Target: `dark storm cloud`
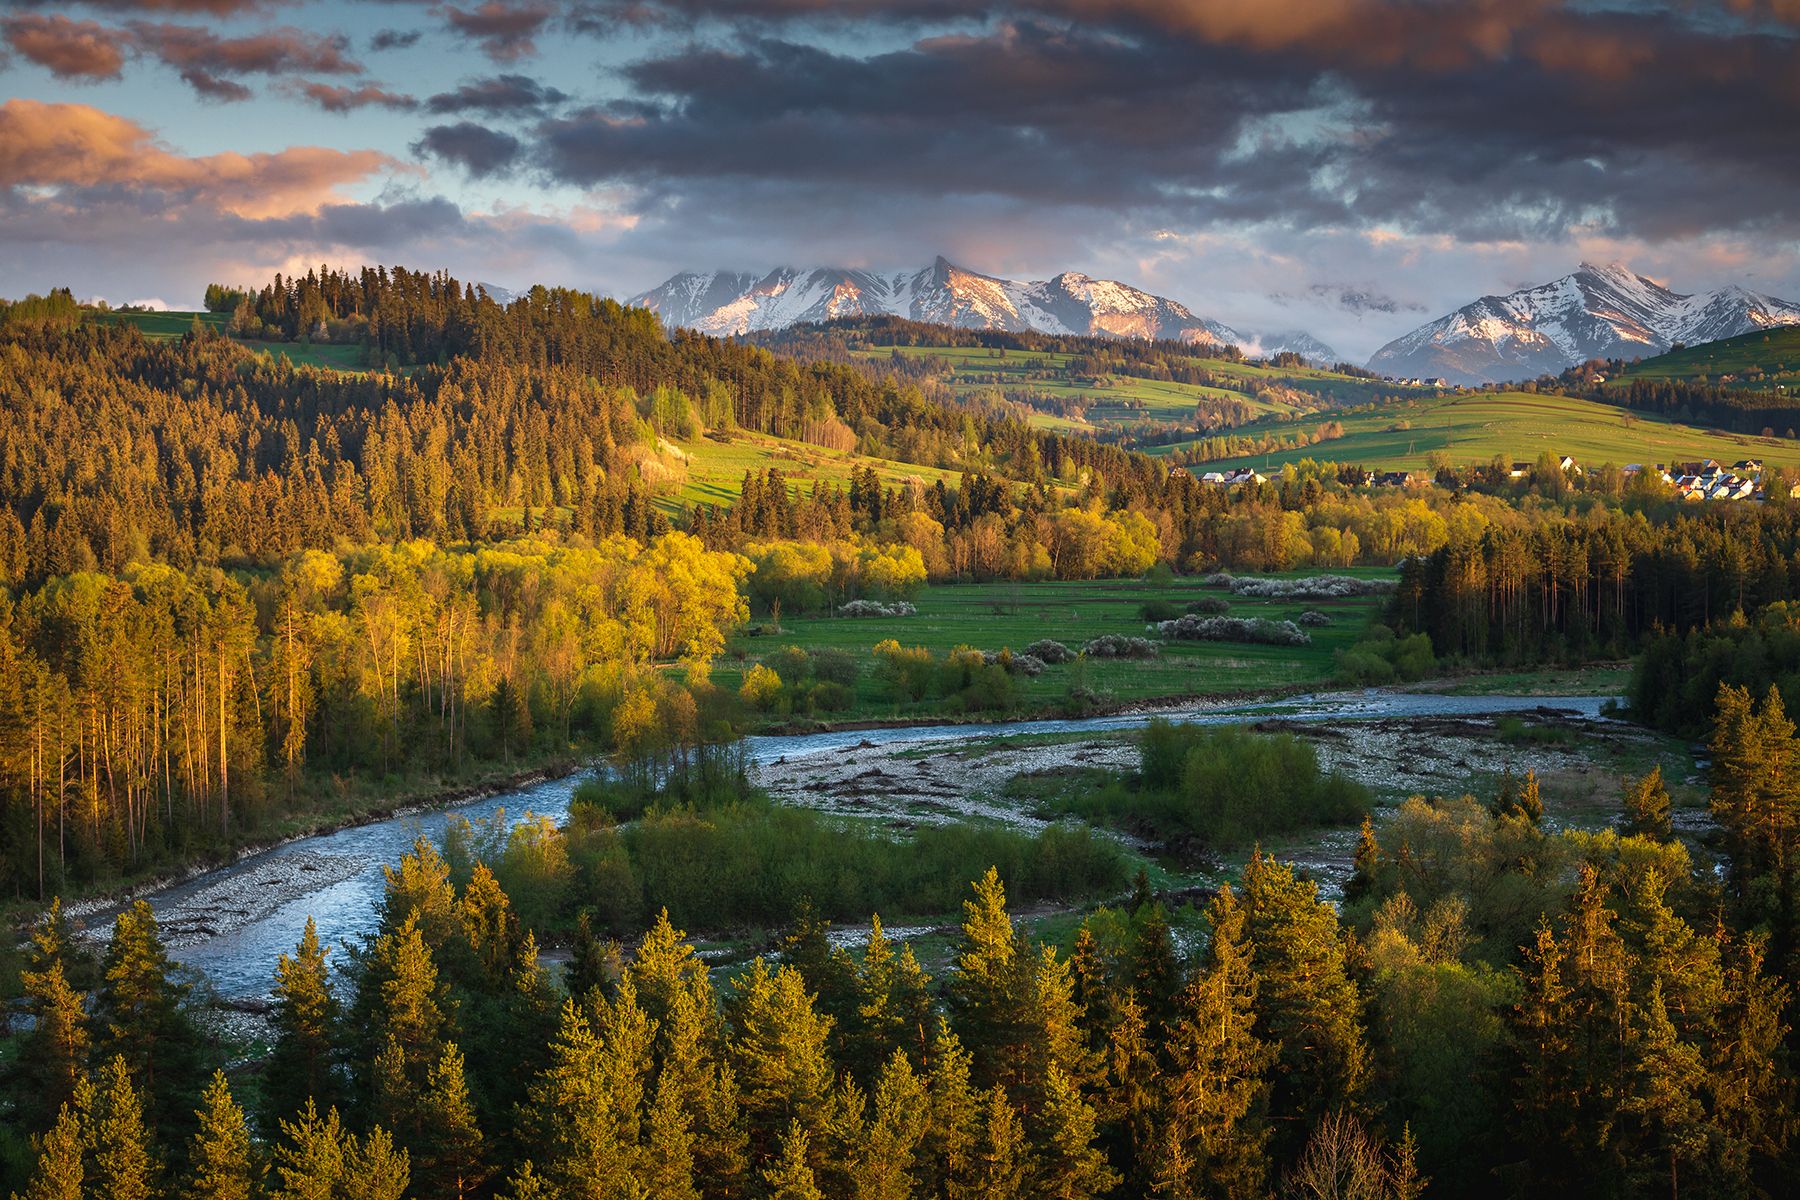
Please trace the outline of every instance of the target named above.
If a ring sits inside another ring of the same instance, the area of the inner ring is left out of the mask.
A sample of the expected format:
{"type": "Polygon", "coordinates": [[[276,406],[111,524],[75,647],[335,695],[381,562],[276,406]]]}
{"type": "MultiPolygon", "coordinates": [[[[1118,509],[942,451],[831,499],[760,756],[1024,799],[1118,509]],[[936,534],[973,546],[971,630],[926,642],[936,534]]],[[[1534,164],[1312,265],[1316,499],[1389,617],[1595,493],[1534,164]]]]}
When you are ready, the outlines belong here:
{"type": "Polygon", "coordinates": [[[376,33],[370,40],[370,51],[375,52],[408,48],[418,43],[424,34],[421,30],[409,30],[384,29],[376,33]]]}
{"type": "Polygon", "coordinates": [[[376,84],[343,86],[313,81],[299,83],[296,88],[299,94],[326,112],[337,114],[346,114],[366,107],[379,107],[397,111],[409,111],[418,108],[418,102],[414,97],[389,91],[376,84]]]}
{"type": "Polygon", "coordinates": [[[520,74],[503,74],[467,81],[454,90],[432,96],[426,103],[432,113],[445,114],[479,112],[494,116],[515,115],[537,115],[566,101],[569,97],[560,90],[520,74]]]}
{"type": "Polygon", "coordinates": [[[1403,301],[1377,290],[1349,284],[1321,283],[1312,285],[1308,292],[1314,299],[1323,301],[1354,315],[1374,313],[1391,315],[1402,312],[1419,312],[1425,310],[1425,306],[1412,301],[1403,301]]]}
{"type": "Polygon", "coordinates": [[[477,44],[488,57],[497,62],[510,62],[536,54],[535,38],[557,14],[557,9],[545,0],[486,0],[471,10],[446,5],[444,13],[452,30],[477,44]]]}
{"type": "Polygon", "coordinates": [[[459,122],[426,128],[422,137],[411,145],[413,153],[422,156],[428,155],[459,166],[473,177],[481,178],[509,172],[520,157],[523,144],[510,134],[470,122],[459,122]]]}
{"type": "MultiPolygon", "coordinates": [[[[1800,47],[1786,32],[1696,23],[1690,9],[1586,10],[1542,0],[1477,0],[1455,5],[1360,0],[1224,0],[1207,6],[1168,0],[1038,0],[1039,19],[1006,19],[982,30],[921,35],[909,48],[860,57],[798,37],[724,36],[639,60],[623,71],[633,97],[543,124],[533,160],[554,178],[579,185],[631,182],[667,204],[701,181],[765,179],[803,189],[901,190],[926,196],[1000,194],[1032,198],[1045,205],[1090,205],[1172,222],[1275,221],[1298,227],[1389,224],[1479,238],[1557,237],[1576,227],[1661,237],[1719,228],[1796,228],[1793,194],[1800,183],[1800,76],[1790,68],[1800,47]]],[[[803,0],[741,0],[709,12],[809,20],[824,10],[803,0]]],[[[865,13],[911,18],[921,5],[851,5],[865,13]]],[[[658,11],[696,16],[701,6],[664,2],[658,11]]]]}

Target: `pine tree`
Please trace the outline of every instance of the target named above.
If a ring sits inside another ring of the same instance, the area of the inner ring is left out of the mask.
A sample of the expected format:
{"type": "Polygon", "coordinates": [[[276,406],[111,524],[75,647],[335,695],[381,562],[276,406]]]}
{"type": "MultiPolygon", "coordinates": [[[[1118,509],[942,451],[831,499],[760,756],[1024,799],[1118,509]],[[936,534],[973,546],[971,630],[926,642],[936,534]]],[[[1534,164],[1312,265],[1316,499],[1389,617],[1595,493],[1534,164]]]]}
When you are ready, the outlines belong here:
{"type": "Polygon", "coordinates": [[[390,1134],[377,1125],[364,1139],[350,1135],[344,1140],[343,1174],[340,1184],[342,1200],[403,1200],[410,1184],[410,1166],[407,1151],[396,1147],[390,1134]]]}
{"type": "Polygon", "coordinates": [[[334,1066],[336,1050],[338,1009],[330,986],[327,950],[321,945],[313,919],[309,916],[294,955],[280,954],[277,965],[273,1017],[275,1040],[265,1066],[263,1089],[265,1128],[277,1128],[280,1120],[299,1111],[309,1099],[330,1109],[338,1094],[334,1066]]]}
{"type": "Polygon", "coordinates": [[[1033,1180],[1033,1194],[1055,1200],[1085,1200],[1105,1194],[1120,1182],[1118,1174],[1110,1168],[1102,1151],[1095,1145],[1096,1119],[1092,1106],[1083,1098],[1075,1081],[1054,1063],[1048,1069],[1044,1083],[1044,1106],[1040,1121],[1042,1128],[1033,1180]]]}
{"type": "Polygon", "coordinates": [[[696,1186],[693,1117],[683,1106],[681,1088],[672,1074],[666,1072],[658,1081],[648,1117],[642,1182],[648,1195],[669,1200],[698,1200],[700,1192],[696,1186]]]}
{"type": "Polygon", "coordinates": [[[489,1178],[484,1142],[465,1081],[463,1057],[455,1042],[447,1043],[437,1062],[431,1067],[420,1102],[420,1147],[416,1155],[418,1180],[422,1194],[463,1200],[489,1178]]]}
{"type": "Polygon", "coordinates": [[[216,1071],[204,1094],[202,1106],[198,1113],[199,1125],[189,1156],[188,1200],[250,1200],[256,1182],[249,1132],[242,1109],[234,1103],[224,1073],[216,1071]]]}
{"type": "Polygon", "coordinates": [[[274,1151],[274,1166],[279,1185],[270,1200],[335,1200],[345,1171],[345,1140],[336,1109],[330,1109],[321,1117],[313,1100],[308,1099],[293,1121],[280,1121],[281,1138],[274,1151]]]}
{"type": "Polygon", "coordinates": [[[1179,1017],[1167,1043],[1167,1117],[1162,1137],[1165,1158],[1157,1172],[1169,1194],[1216,1195],[1236,1199],[1264,1194],[1269,1170],[1265,1115],[1269,1086],[1266,1074],[1273,1055],[1255,1034],[1257,989],[1246,932],[1246,916],[1229,886],[1222,887],[1209,908],[1211,935],[1203,967],[1182,994],[1179,1017]]]}
{"type": "Polygon", "coordinates": [[[131,1080],[130,1070],[122,1055],[116,1055],[100,1070],[88,1123],[92,1149],[94,1194],[113,1200],[149,1200],[157,1195],[160,1167],[152,1153],[150,1133],[145,1124],[143,1106],[131,1080]]]}
{"type": "Polygon", "coordinates": [[[1036,1193],[1032,1190],[1034,1164],[1021,1119],[1003,1087],[997,1084],[988,1091],[984,1105],[984,1128],[978,1163],[978,1186],[975,1193],[987,1200],[1021,1200],[1036,1193]]]}
{"type": "Polygon", "coordinates": [[[124,1057],[128,1078],[138,1080],[145,1092],[144,1105],[152,1122],[165,1136],[182,1142],[192,1131],[193,1108],[203,1084],[201,1039],[181,1005],[187,990],[170,979],[170,964],[160,940],[154,915],[146,902],[139,900],[116,919],[113,937],[103,962],[104,978],[97,997],[96,1016],[104,1032],[101,1049],[105,1054],[124,1057]]]}
{"type": "Polygon", "coordinates": [[[1307,1123],[1359,1097],[1367,1068],[1367,1055],[1360,1022],[1362,1001],[1350,973],[1336,912],[1318,899],[1316,884],[1296,880],[1292,871],[1257,850],[1244,873],[1244,911],[1256,982],[1257,1037],[1271,1046],[1276,1056],[1272,1111],[1284,1117],[1303,1117],[1307,1123]]]}
{"type": "Polygon", "coordinates": [[[927,1127],[927,1094],[903,1051],[896,1049],[881,1073],[873,1097],[873,1114],[859,1149],[861,1156],[854,1173],[858,1200],[908,1200],[915,1191],[915,1161],[927,1127]]]}
{"type": "Polygon", "coordinates": [[[1014,1087],[1024,1083],[1027,1076],[1026,1024],[1034,964],[1023,954],[1007,910],[1004,889],[996,870],[992,866],[974,886],[974,899],[965,901],[961,940],[955,962],[956,970],[946,983],[946,997],[958,1035],[974,1056],[979,1079],[985,1083],[1002,1082],[1014,1087]]]}
{"type": "Polygon", "coordinates": [[[795,1119],[781,1137],[777,1159],[760,1173],[768,1200],[824,1200],[824,1196],[817,1186],[810,1163],[809,1136],[799,1121],[795,1119]]]}
{"type": "Polygon", "coordinates": [[[975,1161],[981,1133],[980,1099],[971,1087],[972,1061],[945,1019],[939,1016],[928,1060],[931,1066],[927,1085],[926,1122],[919,1151],[921,1184],[926,1194],[952,1200],[962,1200],[975,1194],[975,1161]]]}
{"type": "Polygon", "coordinates": [[[735,983],[730,1015],[736,1030],[729,1050],[748,1124],[753,1156],[765,1159],[776,1152],[777,1141],[796,1120],[811,1138],[822,1131],[834,1071],[828,1053],[832,1025],[830,1019],[818,1013],[800,972],[784,965],[771,974],[760,959],[735,983]]]}
{"type": "Polygon", "coordinates": [[[32,932],[30,958],[20,977],[27,1009],[33,1019],[33,1029],[20,1045],[21,1093],[31,1097],[38,1112],[54,1113],[73,1101],[89,1050],[88,1021],[84,1006],[85,996],[71,986],[68,979],[69,941],[59,899],[55,900],[32,932]]]}
{"type": "Polygon", "coordinates": [[[26,1191],[19,1200],[82,1200],[85,1178],[85,1157],[88,1150],[87,1115],[93,1104],[93,1089],[84,1078],[78,1080],[73,1097],[61,1107],[59,1115],[46,1133],[31,1140],[37,1159],[26,1191]]]}
{"type": "Polygon", "coordinates": [[[1628,782],[1623,799],[1623,832],[1629,836],[1645,837],[1660,842],[1672,840],[1671,801],[1663,781],[1660,764],[1640,779],[1628,782]]]}

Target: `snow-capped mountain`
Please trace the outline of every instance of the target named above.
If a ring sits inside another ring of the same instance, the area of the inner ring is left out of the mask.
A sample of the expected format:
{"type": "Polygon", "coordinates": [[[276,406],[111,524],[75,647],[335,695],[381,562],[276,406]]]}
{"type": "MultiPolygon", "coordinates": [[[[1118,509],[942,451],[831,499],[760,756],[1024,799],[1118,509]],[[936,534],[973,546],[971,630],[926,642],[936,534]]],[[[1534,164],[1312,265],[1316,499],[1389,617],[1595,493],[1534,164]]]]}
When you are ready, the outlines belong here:
{"type": "MultiPolygon", "coordinates": [[[[1181,303],[1117,282],[1068,271],[1049,280],[1028,282],[1001,279],[958,267],[941,257],[924,270],[886,272],[824,267],[806,269],[780,268],[761,276],[736,272],[682,273],[627,302],[657,312],[666,324],[721,335],[736,335],[840,318],[888,315],[958,327],[1230,344],[1271,353],[1257,338],[1195,314],[1181,303]]],[[[1276,348],[1329,358],[1329,348],[1303,334],[1287,334],[1276,348]]]]}
{"type": "Polygon", "coordinates": [[[1395,377],[1441,377],[1457,383],[1474,384],[1536,377],[1597,357],[1632,359],[1664,353],[1676,342],[1698,344],[1777,325],[1800,324],[1800,304],[1753,293],[1735,285],[1707,293],[1683,296],[1618,264],[1603,266],[1584,263],[1577,271],[1552,282],[1501,296],[1487,296],[1381,347],[1369,362],[1370,369],[1395,377]]]}

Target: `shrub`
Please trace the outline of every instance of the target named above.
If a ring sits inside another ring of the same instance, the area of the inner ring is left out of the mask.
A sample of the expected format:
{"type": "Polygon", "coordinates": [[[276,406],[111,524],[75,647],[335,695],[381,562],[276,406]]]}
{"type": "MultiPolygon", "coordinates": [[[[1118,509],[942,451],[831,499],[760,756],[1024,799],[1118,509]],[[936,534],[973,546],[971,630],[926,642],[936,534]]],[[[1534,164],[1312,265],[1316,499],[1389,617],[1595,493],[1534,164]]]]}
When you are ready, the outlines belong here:
{"type": "Polygon", "coordinates": [[[1428,635],[1422,633],[1399,638],[1385,625],[1373,623],[1353,647],[1337,652],[1336,671],[1339,679],[1345,682],[1368,685],[1378,685],[1397,681],[1413,681],[1427,677],[1437,670],[1437,661],[1428,635]]]}
{"type": "Polygon", "coordinates": [[[1341,774],[1322,772],[1314,748],[1289,733],[1257,734],[1238,727],[1209,727],[1156,720],[1145,729],[1140,746],[1140,767],[1136,788],[1121,780],[1109,786],[1072,789],[1048,802],[1054,808],[1132,828],[1167,842],[1195,841],[1217,847],[1236,845],[1267,834],[1315,824],[1353,822],[1371,807],[1369,790],[1341,774]]]}
{"type": "Polygon", "coordinates": [[[1158,657],[1162,649],[1154,642],[1145,638],[1108,634],[1092,639],[1084,645],[1082,653],[1095,658],[1113,658],[1146,659],[1158,657]]]}
{"type": "Polygon", "coordinates": [[[757,663],[746,673],[739,689],[740,698],[746,703],[761,711],[771,711],[779,705],[783,690],[783,680],[778,673],[762,663],[757,663]]]}
{"type": "Polygon", "coordinates": [[[825,712],[841,712],[850,709],[854,702],[854,691],[842,684],[828,680],[820,680],[814,684],[808,695],[809,703],[814,710],[825,712]]]}
{"type": "Polygon", "coordinates": [[[1311,644],[1311,636],[1291,621],[1275,621],[1262,618],[1245,618],[1225,616],[1202,617],[1196,614],[1189,614],[1178,619],[1164,622],[1154,627],[1162,637],[1178,640],[1218,641],[1287,646],[1302,646],[1311,644]]]}
{"type": "Polygon", "coordinates": [[[1242,578],[1229,580],[1229,588],[1236,595],[1259,598],[1304,600],[1337,599],[1390,594],[1398,589],[1398,581],[1394,579],[1369,579],[1337,575],[1316,575],[1291,579],[1277,578],[1242,578]]]}
{"type": "Polygon", "coordinates": [[[1163,600],[1152,600],[1140,606],[1141,618],[1147,622],[1157,622],[1173,619],[1180,616],[1183,610],[1171,601],[1163,600]]]}
{"type": "Polygon", "coordinates": [[[872,600],[860,599],[848,602],[838,607],[837,612],[839,616],[855,618],[868,617],[902,617],[916,615],[917,608],[908,601],[895,601],[886,603],[872,600]]]}
{"type": "Polygon", "coordinates": [[[989,651],[983,656],[989,665],[997,665],[1013,674],[1035,677],[1045,669],[1045,661],[1030,654],[1013,654],[1008,648],[997,652],[989,651]]]}
{"type": "Polygon", "coordinates": [[[924,647],[902,647],[895,639],[885,639],[873,648],[877,676],[891,697],[897,701],[917,700],[925,698],[930,689],[934,665],[930,650],[924,647]]]}
{"type": "Polygon", "coordinates": [[[1185,607],[1185,612],[1202,615],[1222,615],[1228,612],[1230,608],[1230,602],[1223,597],[1209,596],[1188,603],[1185,607]]]}
{"type": "Polygon", "coordinates": [[[1075,652],[1065,645],[1057,641],[1049,639],[1043,639],[1032,643],[1026,647],[1024,653],[1040,660],[1049,665],[1059,665],[1073,660],[1076,656],[1075,652]]]}
{"type": "Polygon", "coordinates": [[[1330,626],[1333,622],[1333,617],[1323,612],[1310,609],[1302,612],[1298,618],[1298,625],[1312,627],[1330,626]]]}
{"type": "Polygon", "coordinates": [[[820,681],[836,684],[852,689],[858,680],[858,668],[855,658],[844,651],[833,649],[820,649],[812,653],[812,668],[814,677],[820,681]]]}

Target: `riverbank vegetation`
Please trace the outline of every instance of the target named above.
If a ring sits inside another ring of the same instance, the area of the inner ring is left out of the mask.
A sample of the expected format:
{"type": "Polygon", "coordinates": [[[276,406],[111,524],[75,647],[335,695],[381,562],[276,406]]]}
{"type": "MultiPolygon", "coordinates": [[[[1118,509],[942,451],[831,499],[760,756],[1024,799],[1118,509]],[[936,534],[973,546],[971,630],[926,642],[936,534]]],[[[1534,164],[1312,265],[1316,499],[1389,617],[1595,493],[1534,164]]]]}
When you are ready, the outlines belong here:
{"type": "MultiPolygon", "coordinates": [[[[267,1063],[224,1065],[204,1033],[205,1015],[170,970],[147,906],[122,913],[104,963],[96,966],[52,914],[38,927],[25,984],[33,1022],[9,1068],[3,1163],[27,1195],[186,1196],[222,1180],[231,1195],[525,1196],[638,1193],[695,1197],[825,1195],[1080,1197],[1300,1191],[1318,1172],[1363,1196],[1506,1196],[1576,1185],[1586,1194],[1779,1195],[1790,1186],[1793,1080],[1783,1051],[1792,956],[1756,915],[1759,884],[1735,870],[1723,893],[1671,835],[1655,776],[1622,785],[1619,832],[1557,832],[1540,825],[1534,779],[1512,780],[1492,798],[1415,798],[1363,834],[1342,911],[1261,852],[1209,899],[1196,941],[1176,941],[1168,912],[1141,879],[1118,909],[1095,912],[1064,941],[1039,945],[1013,917],[1001,874],[979,873],[939,979],[876,921],[849,947],[804,909],[772,954],[729,976],[709,970],[668,917],[642,913],[628,949],[596,937],[592,907],[566,969],[540,966],[533,934],[548,842],[528,822],[493,862],[469,851],[500,831],[464,830],[444,858],[424,843],[389,872],[378,928],[343,961],[309,931],[278,965],[267,1063]]],[[[1715,779],[1714,807],[1749,861],[1770,862],[1755,798],[1790,771],[1750,749],[1800,745],[1749,707],[1719,727],[1714,758],[1739,765],[1715,779]]],[[[1173,727],[1158,732],[1157,763],[1192,765],[1195,738],[1173,727]]]]}
{"type": "Polygon", "coordinates": [[[1158,844],[1190,855],[1201,849],[1230,849],[1261,837],[1307,827],[1355,822],[1369,812],[1373,801],[1367,789],[1340,775],[1322,771],[1314,749],[1291,733],[1257,733],[1237,727],[1211,727],[1152,720],[1140,737],[1138,771],[1129,775],[1073,776],[1062,786],[1051,786],[1039,802],[1046,812],[1079,816],[1095,823],[1121,827],[1158,844]]]}

